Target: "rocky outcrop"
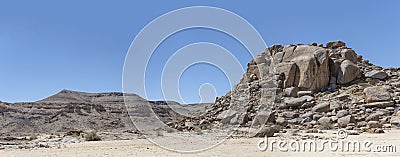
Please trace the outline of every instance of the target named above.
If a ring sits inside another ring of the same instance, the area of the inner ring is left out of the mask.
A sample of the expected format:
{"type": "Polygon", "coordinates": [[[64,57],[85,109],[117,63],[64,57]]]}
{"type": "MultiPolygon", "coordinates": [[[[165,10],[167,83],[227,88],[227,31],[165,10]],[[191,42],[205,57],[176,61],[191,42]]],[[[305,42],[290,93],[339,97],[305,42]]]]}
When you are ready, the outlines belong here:
{"type": "MultiPolygon", "coordinates": [[[[382,133],[381,127],[394,127],[400,125],[399,114],[395,114],[400,108],[400,69],[390,68],[386,69],[373,65],[356,53],[353,49],[346,47],[345,43],[340,41],[328,42],[325,47],[321,44],[304,45],[304,44],[281,46],[283,45],[274,45],[268,48],[248,64],[247,72],[231,92],[217,99],[213,105],[209,106],[205,113],[197,118],[185,118],[185,121],[190,121],[200,126],[205,125],[199,121],[206,120],[208,128],[220,126],[225,120],[216,117],[221,114],[233,109],[238,114],[229,116],[229,123],[237,124],[242,127],[255,127],[264,134],[263,129],[270,127],[279,128],[307,130],[313,130],[317,128],[329,129],[336,128],[343,128],[360,132],[382,133]]],[[[180,123],[173,126],[179,130],[184,130],[185,126],[178,125],[185,123],[180,123]]]]}

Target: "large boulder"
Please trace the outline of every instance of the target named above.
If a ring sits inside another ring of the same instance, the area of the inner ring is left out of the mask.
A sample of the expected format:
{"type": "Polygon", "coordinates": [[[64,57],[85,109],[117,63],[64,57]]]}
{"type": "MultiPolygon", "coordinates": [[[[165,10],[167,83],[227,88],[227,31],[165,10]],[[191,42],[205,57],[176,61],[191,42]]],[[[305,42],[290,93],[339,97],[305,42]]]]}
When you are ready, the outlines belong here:
{"type": "Polygon", "coordinates": [[[285,53],[283,57],[282,62],[294,62],[298,67],[296,71],[295,80],[294,85],[298,87],[301,90],[318,91],[323,88],[329,85],[330,74],[329,67],[329,62],[328,49],[323,48],[314,46],[304,45],[292,45],[283,47],[283,52],[285,53]]]}
{"type": "Polygon", "coordinates": [[[337,83],[341,84],[345,84],[349,83],[355,79],[356,79],[359,74],[360,74],[360,70],[358,66],[351,61],[349,60],[345,60],[341,63],[340,68],[338,74],[338,76],[337,83]]]}
{"type": "Polygon", "coordinates": [[[388,101],[392,99],[391,98],[390,94],[386,88],[377,86],[373,86],[375,87],[371,87],[365,88],[363,92],[364,92],[365,96],[365,100],[367,103],[378,102],[388,101]]]}

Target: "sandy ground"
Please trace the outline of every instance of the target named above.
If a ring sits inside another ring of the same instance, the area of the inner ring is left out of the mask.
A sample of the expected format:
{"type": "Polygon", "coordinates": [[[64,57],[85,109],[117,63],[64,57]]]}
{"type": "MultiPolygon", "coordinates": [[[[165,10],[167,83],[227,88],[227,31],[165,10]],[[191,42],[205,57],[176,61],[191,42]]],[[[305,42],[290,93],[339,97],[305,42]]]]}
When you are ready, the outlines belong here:
{"type": "MultiPolygon", "coordinates": [[[[86,157],[109,156],[139,156],[143,157],[152,156],[198,156],[202,157],[215,156],[279,156],[295,157],[302,156],[382,156],[400,156],[400,130],[386,130],[386,134],[372,134],[350,135],[343,141],[356,140],[360,141],[361,145],[367,140],[373,143],[370,147],[372,152],[368,152],[361,150],[361,152],[343,152],[340,150],[333,152],[328,148],[321,152],[308,151],[292,152],[293,151],[285,152],[280,151],[276,148],[271,152],[270,150],[264,151],[260,151],[257,146],[258,142],[265,139],[263,138],[245,138],[229,139],[221,144],[211,149],[196,153],[178,153],[165,150],[145,139],[141,139],[117,141],[86,142],[66,145],[61,148],[44,148],[28,150],[0,150],[0,157],[8,156],[29,157],[38,156],[42,157],[49,156],[79,156],[86,157]],[[396,152],[377,152],[379,146],[396,146],[396,152]]],[[[180,145],[185,148],[186,143],[175,142],[166,135],[166,137],[158,137],[157,140],[163,142],[168,145],[180,145]]],[[[335,132],[330,132],[323,134],[311,134],[325,137],[321,139],[316,138],[317,144],[320,144],[328,137],[336,137],[335,132]]],[[[289,139],[283,138],[279,137],[268,138],[269,141],[276,140],[291,140],[289,139]]],[[[201,136],[194,136],[193,139],[202,138],[201,136]]],[[[301,139],[300,135],[299,138],[294,139],[301,139]]]]}

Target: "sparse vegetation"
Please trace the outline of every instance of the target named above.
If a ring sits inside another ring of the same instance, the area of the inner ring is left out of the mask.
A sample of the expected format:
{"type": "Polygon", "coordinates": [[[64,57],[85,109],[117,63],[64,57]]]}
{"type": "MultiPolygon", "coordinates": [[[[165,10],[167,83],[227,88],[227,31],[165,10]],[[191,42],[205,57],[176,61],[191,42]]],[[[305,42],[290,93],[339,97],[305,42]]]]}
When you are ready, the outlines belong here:
{"type": "Polygon", "coordinates": [[[175,129],[168,127],[166,129],[167,133],[172,133],[176,131],[175,129]]]}
{"type": "Polygon", "coordinates": [[[96,134],[98,133],[94,132],[91,132],[89,133],[85,136],[85,140],[88,141],[101,141],[101,137],[96,134]]]}
{"type": "Polygon", "coordinates": [[[29,139],[30,141],[38,139],[37,135],[33,135],[29,137],[29,139]]]}
{"type": "Polygon", "coordinates": [[[203,133],[201,128],[199,127],[195,128],[194,131],[195,131],[197,135],[202,135],[203,133]]]}
{"type": "Polygon", "coordinates": [[[156,133],[157,136],[163,136],[163,134],[161,130],[157,130],[156,133]]]}
{"type": "Polygon", "coordinates": [[[329,122],[321,122],[320,125],[320,129],[325,130],[331,130],[335,128],[333,124],[329,122]]]}

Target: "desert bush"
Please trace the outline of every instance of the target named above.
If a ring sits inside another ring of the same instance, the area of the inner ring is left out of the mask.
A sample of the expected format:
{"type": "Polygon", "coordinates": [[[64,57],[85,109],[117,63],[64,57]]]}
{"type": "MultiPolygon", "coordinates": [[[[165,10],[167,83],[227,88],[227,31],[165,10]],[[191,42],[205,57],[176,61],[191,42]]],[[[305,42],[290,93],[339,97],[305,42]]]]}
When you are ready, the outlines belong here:
{"type": "Polygon", "coordinates": [[[203,133],[201,128],[199,127],[195,128],[194,131],[195,131],[197,135],[202,135],[203,133]]]}
{"type": "Polygon", "coordinates": [[[335,128],[333,124],[329,122],[321,122],[320,125],[320,129],[325,130],[331,130],[335,128]]]}
{"type": "Polygon", "coordinates": [[[30,141],[38,139],[37,135],[31,135],[29,138],[30,141]]]}
{"type": "Polygon", "coordinates": [[[90,132],[92,133],[88,133],[85,137],[85,140],[88,141],[101,141],[101,137],[96,134],[98,133],[94,132],[90,132]]]}
{"type": "Polygon", "coordinates": [[[161,130],[157,130],[156,133],[157,136],[163,136],[163,134],[161,130]]]}
{"type": "Polygon", "coordinates": [[[175,132],[175,129],[168,127],[166,129],[167,133],[171,133],[175,132]]]}

